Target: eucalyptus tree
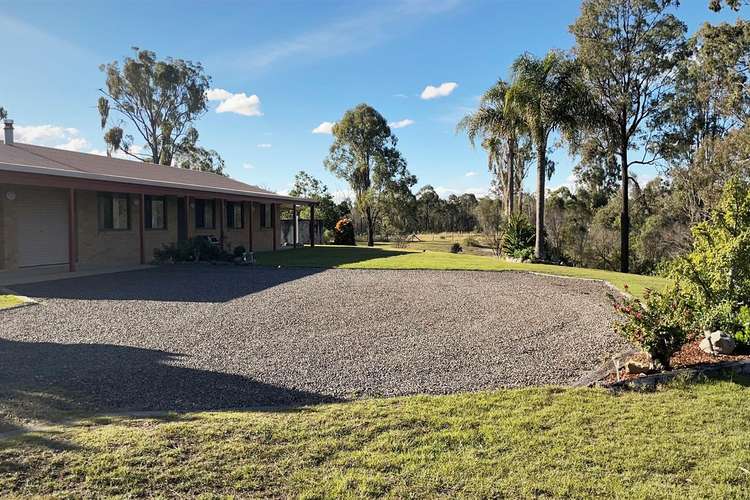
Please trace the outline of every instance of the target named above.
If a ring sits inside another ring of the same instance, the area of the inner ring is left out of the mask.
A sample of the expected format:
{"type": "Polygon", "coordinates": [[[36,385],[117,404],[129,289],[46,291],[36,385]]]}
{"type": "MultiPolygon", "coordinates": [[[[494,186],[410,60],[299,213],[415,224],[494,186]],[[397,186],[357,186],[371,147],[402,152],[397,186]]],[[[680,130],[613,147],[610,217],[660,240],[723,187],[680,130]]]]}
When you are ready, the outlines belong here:
{"type": "Polygon", "coordinates": [[[656,114],[663,104],[663,97],[672,89],[676,65],[684,55],[686,26],[670,12],[670,8],[678,3],[674,0],[584,0],[579,18],[569,29],[576,39],[575,54],[583,68],[585,77],[603,113],[604,127],[610,134],[620,162],[621,192],[620,239],[621,272],[629,272],[629,243],[630,223],[628,186],[630,178],[628,169],[635,164],[653,164],[659,157],[650,154],[646,126],[650,117],[656,114]],[[636,160],[629,159],[629,151],[639,149],[648,153],[636,160]]]}
{"type": "Polygon", "coordinates": [[[3,120],[7,118],[8,114],[7,110],[1,106],[0,107],[0,120],[3,120]]]}
{"type": "Polygon", "coordinates": [[[207,111],[207,91],[210,85],[210,77],[206,75],[200,63],[170,58],[159,60],[154,52],[134,47],[135,57],[125,57],[121,65],[117,61],[101,65],[100,70],[106,74],[106,89],[99,89],[102,94],[97,103],[102,130],[108,127],[113,110],[122,118],[105,131],[104,138],[110,154],[118,150],[134,158],[162,165],[171,165],[180,150],[188,155],[199,155],[203,161],[214,159],[209,151],[207,156],[198,151],[196,144],[198,135],[193,126],[194,122],[207,111]],[[134,137],[124,131],[122,117],[130,124],[143,139],[147,155],[142,155],[133,150],[134,137]]]}
{"type": "Polygon", "coordinates": [[[475,146],[477,139],[482,138],[481,145],[488,153],[488,169],[492,173],[494,186],[503,194],[506,216],[514,212],[515,198],[515,191],[518,184],[517,179],[517,167],[520,143],[524,139],[526,132],[523,120],[510,108],[506,106],[506,96],[509,86],[507,82],[500,80],[481,96],[478,109],[464,117],[457,125],[457,130],[466,132],[472,145],[475,146]]]}
{"type": "Polygon", "coordinates": [[[534,147],[537,167],[535,256],[540,259],[545,257],[544,232],[544,217],[545,179],[553,173],[554,165],[547,157],[551,133],[559,133],[563,137],[569,137],[576,133],[576,128],[586,121],[587,117],[591,115],[589,95],[579,77],[580,70],[576,62],[559,51],[550,51],[546,56],[539,58],[529,54],[522,55],[513,62],[511,84],[505,95],[505,106],[522,120],[534,147]]]}
{"type": "Polygon", "coordinates": [[[389,199],[389,193],[400,192],[407,190],[416,183],[416,177],[408,172],[405,160],[397,149],[397,137],[393,134],[384,117],[369,105],[363,103],[345,112],[344,116],[332,127],[334,141],[324,162],[326,168],[336,176],[347,181],[355,195],[356,208],[365,214],[367,224],[368,246],[374,246],[374,230],[383,206],[389,199]]]}
{"type": "Polygon", "coordinates": [[[721,10],[724,5],[735,11],[740,10],[741,6],[747,4],[747,0],[709,0],[709,7],[712,11],[717,12],[721,10]]]}

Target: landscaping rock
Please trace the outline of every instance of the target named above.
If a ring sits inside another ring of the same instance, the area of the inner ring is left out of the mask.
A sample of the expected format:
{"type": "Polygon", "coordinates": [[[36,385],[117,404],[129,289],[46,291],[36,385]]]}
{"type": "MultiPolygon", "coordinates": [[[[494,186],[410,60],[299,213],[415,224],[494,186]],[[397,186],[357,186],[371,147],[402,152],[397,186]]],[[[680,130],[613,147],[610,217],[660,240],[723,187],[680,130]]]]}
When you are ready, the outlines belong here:
{"type": "Polygon", "coordinates": [[[644,374],[648,373],[652,371],[653,364],[651,358],[645,353],[638,353],[627,360],[625,364],[625,368],[627,373],[634,374],[644,374]]]}
{"type": "Polygon", "coordinates": [[[711,333],[699,343],[699,347],[705,352],[715,354],[730,354],[736,349],[736,342],[727,334],[719,330],[718,330],[711,333]]]}

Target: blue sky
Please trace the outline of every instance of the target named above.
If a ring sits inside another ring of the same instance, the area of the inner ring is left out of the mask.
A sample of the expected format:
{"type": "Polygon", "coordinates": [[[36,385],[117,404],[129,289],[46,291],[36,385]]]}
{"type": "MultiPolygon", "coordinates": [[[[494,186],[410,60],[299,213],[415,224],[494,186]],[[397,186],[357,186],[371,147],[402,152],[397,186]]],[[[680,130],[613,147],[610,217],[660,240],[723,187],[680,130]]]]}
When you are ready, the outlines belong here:
{"type": "MultiPolygon", "coordinates": [[[[511,61],[525,50],[541,56],[550,48],[569,49],[573,41],[567,30],[578,14],[580,3],[576,0],[483,0],[291,1],[265,2],[193,1],[141,2],[0,0],[0,31],[4,44],[0,66],[0,104],[9,110],[21,138],[42,144],[88,151],[104,151],[95,104],[104,81],[98,65],[130,55],[131,45],[154,50],[157,54],[202,62],[216,90],[210,110],[197,124],[203,146],[217,150],[226,161],[230,176],[278,191],[288,190],[296,172],[302,169],[324,180],[333,192],[346,193],[346,184],[327,173],[322,164],[331,142],[331,135],[312,132],[324,122],[334,122],[349,108],[366,101],[393,123],[409,124],[395,130],[401,149],[420,185],[433,184],[440,194],[487,191],[489,183],[484,153],[471,148],[465,136],[455,134],[455,123],[476,105],[478,96],[499,77],[506,77],[511,61]],[[429,99],[420,98],[426,87],[445,84],[442,95],[429,99]]],[[[738,14],[709,12],[706,0],[684,0],[678,14],[693,32],[703,21],[731,20],[738,14]]],[[[569,184],[573,160],[561,150],[554,155],[558,168],[549,186],[569,184]]],[[[654,170],[642,169],[641,176],[654,176],[654,170]]],[[[526,184],[532,190],[532,174],[526,184]]]]}

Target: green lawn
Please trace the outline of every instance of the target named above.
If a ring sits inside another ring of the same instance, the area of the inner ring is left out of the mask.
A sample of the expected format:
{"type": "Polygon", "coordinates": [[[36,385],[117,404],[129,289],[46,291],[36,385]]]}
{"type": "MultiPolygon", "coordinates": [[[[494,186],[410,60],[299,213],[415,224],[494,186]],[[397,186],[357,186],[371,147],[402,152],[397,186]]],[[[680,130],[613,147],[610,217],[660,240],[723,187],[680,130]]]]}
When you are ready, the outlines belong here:
{"type": "Polygon", "coordinates": [[[25,302],[23,299],[17,296],[9,294],[0,294],[0,310],[18,305],[19,305],[25,302]]]}
{"type": "Polygon", "coordinates": [[[381,399],[273,412],[194,413],[157,419],[102,418],[0,441],[0,495],[93,497],[100,496],[194,496],[205,492],[213,496],[268,497],[300,496],[305,498],[342,497],[527,497],[690,498],[750,498],[750,428],[747,424],[750,393],[743,380],[678,384],[652,393],[632,392],[615,395],[601,389],[534,388],[472,394],[381,399]]]}
{"type": "Polygon", "coordinates": [[[264,252],[257,255],[259,265],[338,268],[383,269],[479,270],[490,271],[504,271],[511,270],[537,272],[570,277],[606,280],[622,291],[627,286],[630,293],[640,297],[646,288],[657,289],[663,288],[669,281],[660,277],[630,274],[601,270],[543,264],[517,263],[509,262],[495,257],[469,254],[453,254],[444,251],[422,250],[412,248],[400,249],[385,245],[379,245],[373,248],[362,246],[351,247],[322,245],[314,248],[307,247],[277,252],[264,252]]]}

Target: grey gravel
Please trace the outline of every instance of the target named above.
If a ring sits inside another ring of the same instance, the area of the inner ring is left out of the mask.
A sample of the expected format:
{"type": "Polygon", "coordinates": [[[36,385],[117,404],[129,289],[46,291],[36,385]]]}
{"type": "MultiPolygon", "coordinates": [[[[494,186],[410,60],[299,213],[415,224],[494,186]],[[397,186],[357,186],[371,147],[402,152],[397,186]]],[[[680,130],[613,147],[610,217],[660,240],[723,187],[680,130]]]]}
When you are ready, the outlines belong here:
{"type": "Polygon", "coordinates": [[[80,407],[107,410],[176,410],[289,406],[366,397],[424,393],[437,394],[545,384],[571,384],[613,354],[630,347],[610,329],[614,318],[604,283],[511,272],[486,272],[282,269],[174,265],[155,269],[18,286],[15,291],[41,301],[40,305],[0,313],[0,388],[63,395],[80,407]]]}

